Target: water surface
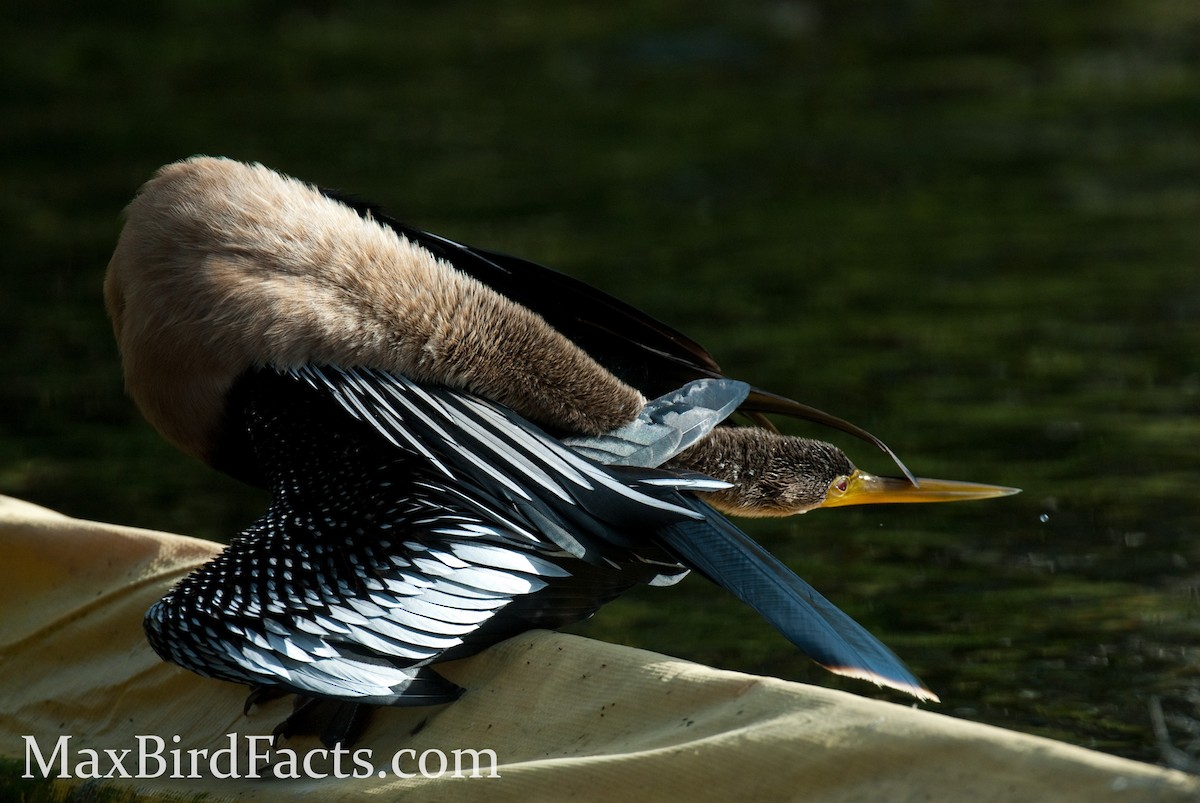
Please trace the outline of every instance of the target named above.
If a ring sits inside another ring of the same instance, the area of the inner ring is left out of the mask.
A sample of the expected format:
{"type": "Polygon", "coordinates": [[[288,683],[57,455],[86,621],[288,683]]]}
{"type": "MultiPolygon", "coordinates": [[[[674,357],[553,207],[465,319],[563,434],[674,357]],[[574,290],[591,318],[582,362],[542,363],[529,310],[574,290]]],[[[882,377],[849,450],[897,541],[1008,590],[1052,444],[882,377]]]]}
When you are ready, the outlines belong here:
{"type": "MultiPolygon", "coordinates": [[[[225,539],[258,514],[263,498],[178,456],[142,423],[123,393],[98,288],[124,203],[159,164],[199,152],[244,158],[381,201],[406,220],[468,242],[527,256],[596,283],[705,342],[729,373],[851,418],[886,439],[918,474],[1022,486],[1020,497],[956,506],[846,509],[746,528],[901,654],[944,700],[935,710],[1154,761],[1148,704],[1160,697],[1179,746],[1196,707],[1200,504],[1196,491],[1200,401],[1200,225],[1200,69],[1196,47],[1200,12],[1195,4],[1126,2],[1076,4],[812,3],[449,3],[445,5],[167,2],[150,14],[132,4],[26,8],[27,19],[1,33],[0,225],[5,245],[0,282],[0,491],[86,517],[225,539]]],[[[580,632],[699,661],[901,699],[818,670],[747,610],[695,577],[677,589],[639,591],[607,608],[580,632]]],[[[865,469],[888,472],[887,460],[864,445],[837,439],[865,469]]]]}

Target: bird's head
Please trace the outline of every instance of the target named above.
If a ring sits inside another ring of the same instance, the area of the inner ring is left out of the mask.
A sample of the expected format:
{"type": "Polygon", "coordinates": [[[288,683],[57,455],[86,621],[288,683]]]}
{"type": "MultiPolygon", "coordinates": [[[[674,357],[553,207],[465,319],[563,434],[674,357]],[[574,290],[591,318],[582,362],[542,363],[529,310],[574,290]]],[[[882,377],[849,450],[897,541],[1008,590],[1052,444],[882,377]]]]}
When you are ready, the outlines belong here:
{"type": "Polygon", "coordinates": [[[706,501],[723,512],[736,516],[767,517],[788,516],[819,508],[864,504],[948,502],[990,498],[1017,493],[1016,488],[939,479],[880,477],[857,468],[840,448],[822,441],[783,435],[755,427],[723,427],[716,430],[705,440],[683,454],[677,464],[732,483],[733,488],[705,495],[706,501]]]}

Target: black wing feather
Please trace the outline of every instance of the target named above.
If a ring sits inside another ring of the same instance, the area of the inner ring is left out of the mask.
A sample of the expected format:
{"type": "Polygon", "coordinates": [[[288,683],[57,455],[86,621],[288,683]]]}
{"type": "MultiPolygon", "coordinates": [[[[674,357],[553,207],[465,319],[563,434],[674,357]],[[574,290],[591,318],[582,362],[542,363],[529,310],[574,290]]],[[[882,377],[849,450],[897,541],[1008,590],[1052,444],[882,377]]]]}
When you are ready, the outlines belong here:
{"type": "MultiPolygon", "coordinates": [[[[618,299],[569,276],[527,260],[467,245],[406,225],[388,215],[378,206],[325,188],[323,194],[388,227],[449,264],[537,314],[611,372],[649,397],[657,397],[696,379],[724,377],[720,367],[703,346],[669,326],[618,299]]],[[[739,409],[757,425],[776,430],[765,414],[776,414],[810,421],[842,431],[874,445],[890,457],[915,486],[916,478],[884,442],[859,426],[819,409],[758,388],[752,388],[739,409]]]]}
{"type": "MultiPolygon", "coordinates": [[[[431,444],[448,435],[471,453],[469,462],[455,465],[459,482],[480,470],[510,486],[525,481],[527,496],[507,500],[540,532],[578,540],[593,566],[601,567],[617,554],[612,547],[630,548],[655,543],[663,545],[687,567],[698,570],[754,608],[810,657],[833,671],[901,689],[925,700],[933,696],[888,648],[720,514],[696,498],[669,486],[654,489],[638,483],[667,474],[634,468],[607,469],[570,453],[562,444],[504,408],[452,391],[418,386],[401,377],[360,369],[342,371],[308,368],[300,374],[316,378],[338,397],[367,384],[381,389],[376,399],[391,395],[419,416],[399,415],[412,436],[431,444]],[[555,459],[570,462],[571,474],[554,471],[555,459]],[[609,486],[597,481],[601,477],[616,481],[609,486]],[[530,474],[531,462],[539,466],[530,474]]],[[[603,603],[590,595],[598,592],[580,577],[578,586],[560,584],[554,606],[545,588],[523,604],[533,615],[517,617],[526,622],[543,614],[559,622],[556,606],[593,610],[603,603]]],[[[344,405],[377,427],[391,426],[367,398],[362,404],[344,405]]],[[[488,630],[503,631],[513,620],[491,622],[488,630]]]]}

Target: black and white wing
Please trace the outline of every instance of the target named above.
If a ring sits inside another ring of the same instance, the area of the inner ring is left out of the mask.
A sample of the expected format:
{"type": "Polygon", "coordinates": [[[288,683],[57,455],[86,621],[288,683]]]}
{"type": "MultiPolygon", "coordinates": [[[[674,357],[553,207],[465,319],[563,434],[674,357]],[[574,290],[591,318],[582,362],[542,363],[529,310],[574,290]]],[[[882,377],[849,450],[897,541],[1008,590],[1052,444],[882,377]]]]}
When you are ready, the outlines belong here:
{"type": "MultiPolygon", "coordinates": [[[[833,671],[900,688],[922,698],[931,696],[891,651],[691,492],[728,487],[709,478],[651,469],[599,465],[499,405],[463,393],[417,385],[406,378],[372,370],[310,366],[281,374],[267,368],[250,376],[240,391],[255,452],[270,477],[271,509],[214,561],[186,579],[147,614],[147,631],[160,654],[203,674],[304,693],[380,704],[423,705],[453,700],[461,691],[429,668],[436,662],[463,657],[532,627],[557,628],[584,618],[634,584],[671,585],[694,567],[756,609],[798,647],[833,671]]],[[[586,439],[577,445],[598,454],[631,444],[633,453],[668,456],[636,424],[620,436],[586,439]]],[[[656,399],[643,427],[689,430],[696,422],[656,399]]],[[[710,427],[728,406],[700,391],[705,400],[710,427]]],[[[666,432],[665,438],[683,444],[692,436],[666,432]]],[[[734,382],[716,395],[743,392],[734,382]]]]}
{"type": "MultiPolygon", "coordinates": [[[[681,503],[678,490],[712,490],[727,486],[707,478],[649,471],[621,476],[604,469],[496,404],[443,389],[422,387],[403,378],[371,370],[307,367],[283,375],[268,369],[247,377],[234,396],[245,409],[245,424],[273,491],[270,510],[219,557],[185,580],[149,612],[145,626],[159,653],[202,674],[305,693],[374,703],[423,705],[452,700],[461,691],[428,668],[430,663],[460,657],[532,627],[559,627],[583,618],[636,583],[670,584],[688,572],[650,537],[664,524],[702,516],[681,503]]],[[[660,418],[649,424],[676,447],[662,448],[634,432],[640,445],[665,458],[721,419],[714,411],[703,424],[685,416],[687,433],[671,433],[660,418]]],[[[745,393],[738,383],[728,382],[727,396],[745,393]]]]}

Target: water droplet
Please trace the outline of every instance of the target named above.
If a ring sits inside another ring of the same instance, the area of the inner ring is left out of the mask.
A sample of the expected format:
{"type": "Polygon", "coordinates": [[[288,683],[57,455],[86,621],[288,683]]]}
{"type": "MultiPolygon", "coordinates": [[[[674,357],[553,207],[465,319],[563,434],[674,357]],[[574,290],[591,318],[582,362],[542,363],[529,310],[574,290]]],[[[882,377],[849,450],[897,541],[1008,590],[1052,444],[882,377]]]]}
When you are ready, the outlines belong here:
{"type": "Polygon", "coordinates": [[[1041,523],[1045,523],[1049,521],[1050,517],[1048,513],[1043,513],[1039,515],[1039,520],[1041,523]]]}

